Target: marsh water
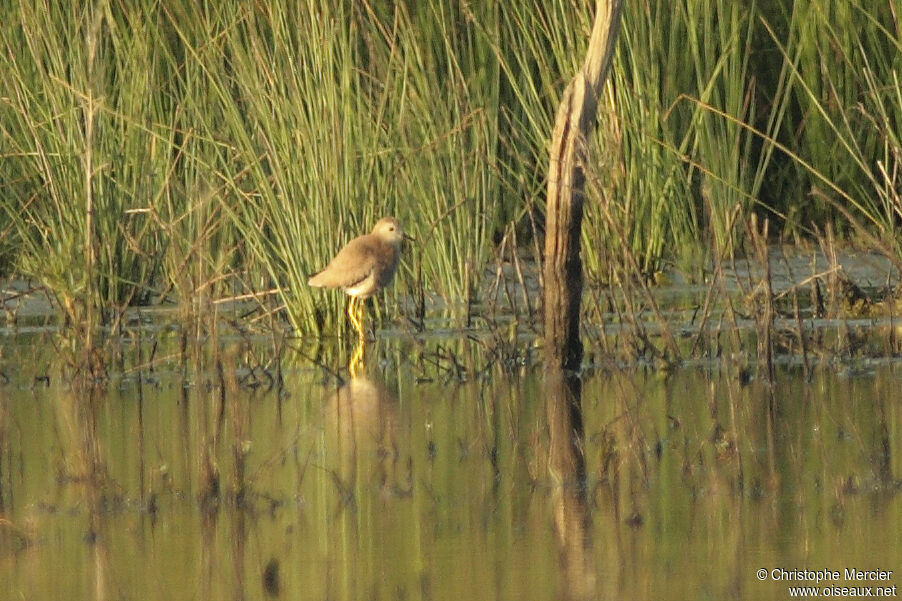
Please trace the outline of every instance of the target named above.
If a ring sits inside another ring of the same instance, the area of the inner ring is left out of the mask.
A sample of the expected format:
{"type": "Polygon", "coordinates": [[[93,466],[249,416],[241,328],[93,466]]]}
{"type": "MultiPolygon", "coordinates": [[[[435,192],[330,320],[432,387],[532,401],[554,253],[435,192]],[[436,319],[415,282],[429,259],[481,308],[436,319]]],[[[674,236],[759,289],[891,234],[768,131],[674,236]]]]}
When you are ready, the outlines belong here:
{"type": "Polygon", "coordinates": [[[333,600],[788,599],[799,595],[794,586],[816,586],[821,596],[895,596],[902,573],[902,369],[894,341],[895,321],[882,318],[845,323],[845,337],[876,332],[878,352],[811,356],[811,361],[779,360],[771,383],[753,363],[720,359],[686,362],[679,368],[590,364],[578,380],[579,403],[572,387],[557,388],[522,340],[503,353],[475,334],[450,338],[381,331],[367,346],[366,365],[353,380],[340,366],[350,348],[326,356],[284,342],[277,354],[262,341],[235,334],[190,341],[186,350],[178,328],[130,329],[102,387],[80,386],[60,376],[65,347],[52,327],[4,328],[0,358],[0,600],[329,599],[333,600]]]}
{"type": "Polygon", "coordinates": [[[555,399],[546,397],[540,368],[503,369],[468,381],[415,378],[397,343],[372,348],[365,376],[339,386],[318,368],[285,368],[282,386],[270,386],[247,370],[198,372],[186,378],[177,370],[124,374],[103,392],[78,391],[45,375],[47,357],[30,349],[36,368],[4,373],[0,419],[0,598],[7,599],[602,599],[789,599],[788,583],[757,579],[757,569],[893,570],[890,580],[867,585],[895,585],[902,566],[902,498],[899,493],[902,416],[902,370],[892,361],[855,371],[818,368],[808,381],[797,371],[779,371],[774,386],[714,368],[682,369],[672,373],[599,371],[583,375],[580,447],[584,455],[585,486],[555,457],[568,452],[554,428],[555,399]]]}

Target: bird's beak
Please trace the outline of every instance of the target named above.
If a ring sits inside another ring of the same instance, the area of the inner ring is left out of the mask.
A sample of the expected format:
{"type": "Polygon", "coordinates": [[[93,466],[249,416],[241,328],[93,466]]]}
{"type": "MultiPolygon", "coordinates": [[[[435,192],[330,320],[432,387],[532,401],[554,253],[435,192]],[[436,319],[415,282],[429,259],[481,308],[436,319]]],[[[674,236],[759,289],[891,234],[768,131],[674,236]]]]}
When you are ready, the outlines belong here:
{"type": "Polygon", "coordinates": [[[404,233],[403,236],[404,239],[411,242],[415,242],[417,240],[414,237],[406,233],[404,233]]]}

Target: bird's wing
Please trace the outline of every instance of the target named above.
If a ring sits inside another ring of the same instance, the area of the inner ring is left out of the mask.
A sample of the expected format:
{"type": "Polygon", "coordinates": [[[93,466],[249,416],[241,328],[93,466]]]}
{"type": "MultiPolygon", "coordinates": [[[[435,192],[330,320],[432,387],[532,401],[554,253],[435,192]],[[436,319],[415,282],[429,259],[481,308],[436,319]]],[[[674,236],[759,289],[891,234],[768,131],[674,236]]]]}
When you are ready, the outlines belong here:
{"type": "Polygon", "coordinates": [[[367,236],[361,236],[350,241],[333,259],[326,268],[308,280],[309,285],[316,287],[349,288],[361,282],[371,274],[375,264],[374,258],[376,254],[375,246],[367,236]]]}

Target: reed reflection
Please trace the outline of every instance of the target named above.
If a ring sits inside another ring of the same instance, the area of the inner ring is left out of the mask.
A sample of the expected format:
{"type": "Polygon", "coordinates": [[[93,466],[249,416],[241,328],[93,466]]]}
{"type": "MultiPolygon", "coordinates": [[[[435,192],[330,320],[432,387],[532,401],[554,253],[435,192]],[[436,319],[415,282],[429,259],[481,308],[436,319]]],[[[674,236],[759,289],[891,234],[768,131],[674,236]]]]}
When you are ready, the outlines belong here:
{"type": "Polygon", "coordinates": [[[247,587],[245,577],[247,565],[248,510],[252,509],[250,485],[248,475],[248,460],[253,444],[250,438],[252,407],[247,397],[241,394],[235,367],[238,363],[237,357],[241,350],[239,346],[231,345],[215,358],[217,386],[211,388],[206,403],[202,403],[203,418],[198,420],[203,451],[199,468],[201,475],[201,491],[198,499],[202,510],[201,533],[203,544],[201,551],[202,589],[208,599],[222,582],[237,599],[247,598],[247,587]],[[228,549],[218,539],[218,522],[220,516],[228,522],[228,549]],[[220,569],[225,562],[231,562],[230,574],[224,577],[220,569]],[[220,512],[221,507],[229,510],[220,512]]]}
{"type": "Polygon", "coordinates": [[[55,405],[60,447],[63,455],[60,459],[64,470],[65,480],[75,486],[76,493],[87,509],[88,524],[84,539],[90,545],[93,592],[93,600],[98,601],[117,596],[120,592],[113,586],[112,563],[108,547],[109,535],[104,517],[112,509],[121,504],[119,491],[109,474],[103,448],[97,433],[97,392],[92,386],[75,386],[70,390],[61,391],[59,402],[55,405]]]}

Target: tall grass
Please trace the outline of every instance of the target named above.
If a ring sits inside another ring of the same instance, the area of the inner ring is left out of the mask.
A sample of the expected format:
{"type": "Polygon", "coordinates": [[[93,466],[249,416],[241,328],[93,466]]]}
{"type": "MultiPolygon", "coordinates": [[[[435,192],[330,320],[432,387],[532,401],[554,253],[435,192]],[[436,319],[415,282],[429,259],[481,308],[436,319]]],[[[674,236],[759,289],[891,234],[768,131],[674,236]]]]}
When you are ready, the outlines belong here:
{"type": "MultiPolygon", "coordinates": [[[[399,300],[423,294],[454,314],[471,301],[499,233],[542,210],[550,126],[562,89],[582,61],[593,15],[570,0],[461,3],[439,0],[422,2],[279,0],[268,3],[98,0],[66,6],[48,2],[0,4],[0,137],[0,249],[17,273],[40,280],[55,294],[71,321],[102,322],[128,305],[175,298],[194,313],[204,313],[214,299],[240,292],[261,293],[283,305],[292,328],[301,334],[333,330],[343,322],[341,295],[309,290],[305,281],[348,239],[368,230],[379,216],[393,213],[415,237],[390,295],[399,300]]],[[[781,215],[794,233],[829,218],[898,248],[900,126],[899,22],[889,5],[827,0],[761,0],[741,9],[731,1],[628,2],[612,77],[599,113],[599,134],[590,156],[584,242],[586,265],[596,281],[647,274],[677,260],[720,252],[742,237],[736,217],[754,210],[781,215]]]]}
{"type": "Polygon", "coordinates": [[[161,243],[145,217],[129,212],[149,203],[162,188],[169,173],[169,155],[160,140],[166,138],[165,128],[156,125],[170,109],[171,98],[158,88],[153,24],[130,20],[100,3],[80,6],[74,15],[67,5],[40,2],[19,4],[15,13],[5,8],[0,69],[5,73],[0,112],[0,129],[5,143],[0,171],[4,186],[0,206],[19,247],[16,265],[21,274],[41,280],[54,293],[70,319],[81,320],[101,311],[144,300],[159,265],[155,258],[161,243]]]}
{"type": "MultiPolygon", "coordinates": [[[[689,90],[693,90],[691,65],[678,49],[685,39],[687,23],[663,3],[630,3],[625,7],[620,42],[608,90],[602,105],[601,127],[595,156],[604,157],[588,178],[590,192],[596,199],[587,210],[587,265],[596,278],[608,279],[611,270],[626,267],[625,256],[636,256],[636,266],[647,272],[660,268],[660,260],[680,248],[689,248],[691,240],[698,240],[701,227],[688,169],[683,160],[691,141],[689,117],[674,118],[672,106],[689,90]]],[[[635,277],[631,270],[627,270],[626,277],[635,277]]]]}
{"type": "Polygon", "coordinates": [[[899,194],[902,187],[899,171],[902,154],[899,131],[902,124],[902,91],[898,73],[902,63],[902,25],[896,3],[806,1],[790,3],[782,16],[769,23],[768,31],[791,69],[795,111],[786,130],[796,132],[795,138],[786,140],[796,173],[794,179],[806,187],[793,199],[794,211],[815,219],[825,216],[834,220],[838,230],[875,234],[881,243],[898,258],[902,257],[902,248],[897,230],[902,211],[899,194]]]}
{"type": "Polygon", "coordinates": [[[223,188],[222,201],[244,243],[280,291],[294,329],[303,332],[332,328],[343,299],[310,290],[305,283],[349,238],[369,230],[381,215],[395,214],[420,241],[407,252],[408,275],[400,278],[402,294],[411,293],[414,267],[442,299],[460,298],[470,286],[460,275],[485,263],[492,216],[485,207],[498,199],[490,156],[496,140],[484,107],[491,102],[470,79],[475,66],[459,64],[476,50],[466,48],[466,35],[441,29],[460,26],[461,19],[439,3],[427,5],[420,14],[412,14],[402,5],[380,12],[364,3],[329,5],[306,2],[301,7],[275,2],[262,9],[237,5],[218,11],[204,11],[186,5],[187,19],[172,17],[172,25],[190,57],[185,70],[201,93],[186,96],[187,111],[204,139],[220,141],[211,160],[214,178],[223,188]],[[415,19],[435,23],[434,29],[416,25],[415,19]]]}

